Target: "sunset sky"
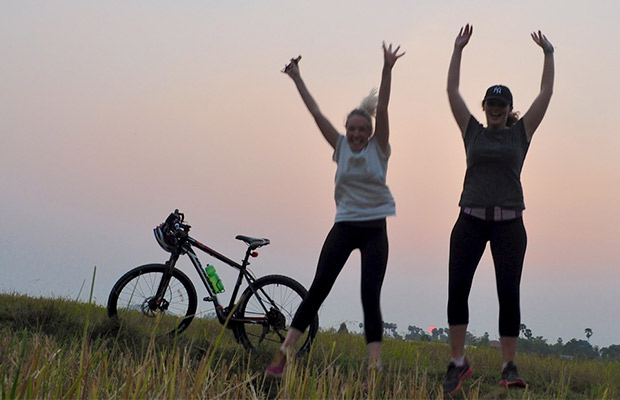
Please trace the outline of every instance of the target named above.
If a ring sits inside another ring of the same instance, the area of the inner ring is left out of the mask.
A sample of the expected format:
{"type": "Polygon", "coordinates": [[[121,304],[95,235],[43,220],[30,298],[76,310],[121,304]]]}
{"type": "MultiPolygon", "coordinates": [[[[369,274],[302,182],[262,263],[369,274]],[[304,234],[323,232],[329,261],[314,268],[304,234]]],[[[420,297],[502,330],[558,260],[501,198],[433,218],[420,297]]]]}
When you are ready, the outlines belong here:
{"type": "MultiPolygon", "coordinates": [[[[556,84],[550,107],[531,144],[522,175],[528,245],[522,284],[522,323],[550,343],[585,338],[584,328],[593,329],[592,345],[620,344],[620,178],[618,104],[620,97],[620,2],[613,0],[579,1],[326,1],[103,1],[23,1],[0,2],[0,174],[2,229],[0,233],[0,291],[87,300],[94,266],[96,270],[95,300],[103,305],[114,282],[127,270],[141,264],[165,261],[167,256],[153,240],[152,229],[177,207],[186,214],[193,236],[236,260],[241,258],[245,246],[233,238],[238,234],[268,237],[272,242],[251,265],[257,275],[276,273],[290,275],[309,287],[321,246],[334,218],[333,184],[335,169],[331,148],[321,136],[290,79],[279,71],[290,58],[302,54],[301,74],[325,115],[342,131],[345,117],[380,80],[383,41],[399,44],[407,54],[394,65],[390,114],[392,156],[387,179],[397,204],[397,216],[389,219],[390,258],[382,298],[383,318],[406,333],[408,325],[446,327],[448,240],[457,215],[465,168],[464,146],[449,108],[445,89],[448,64],[459,27],[472,23],[475,32],[463,55],[460,90],[472,113],[483,122],[480,102],[487,87],[498,82],[512,88],[516,110],[525,113],[539,89],[544,54],[529,36],[539,28],[555,46],[556,84]]],[[[362,320],[359,286],[359,253],[354,253],[319,314],[323,328],[362,320]]],[[[470,300],[470,332],[497,338],[497,298],[489,249],[477,272],[470,300]]],[[[214,262],[221,276],[232,277],[226,267],[214,262]]],[[[199,282],[186,259],[181,267],[199,282]]]]}

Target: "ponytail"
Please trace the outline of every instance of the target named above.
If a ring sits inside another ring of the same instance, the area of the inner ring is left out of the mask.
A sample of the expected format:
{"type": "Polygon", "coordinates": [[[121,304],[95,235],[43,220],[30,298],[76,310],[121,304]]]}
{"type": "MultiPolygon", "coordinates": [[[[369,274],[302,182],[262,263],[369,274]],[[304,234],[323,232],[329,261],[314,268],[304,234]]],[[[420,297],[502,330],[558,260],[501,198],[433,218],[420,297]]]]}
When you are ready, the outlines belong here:
{"type": "Polygon", "coordinates": [[[519,118],[519,112],[517,111],[513,112],[510,112],[508,115],[507,120],[507,124],[506,122],[507,127],[511,127],[515,125],[518,122],[519,118]]]}
{"type": "Polygon", "coordinates": [[[368,124],[369,129],[369,133],[372,134],[373,132],[372,118],[376,117],[376,113],[378,102],[377,88],[373,88],[368,95],[364,98],[362,100],[359,107],[351,111],[348,115],[345,122],[345,127],[351,117],[355,115],[359,115],[365,118],[368,124]]]}

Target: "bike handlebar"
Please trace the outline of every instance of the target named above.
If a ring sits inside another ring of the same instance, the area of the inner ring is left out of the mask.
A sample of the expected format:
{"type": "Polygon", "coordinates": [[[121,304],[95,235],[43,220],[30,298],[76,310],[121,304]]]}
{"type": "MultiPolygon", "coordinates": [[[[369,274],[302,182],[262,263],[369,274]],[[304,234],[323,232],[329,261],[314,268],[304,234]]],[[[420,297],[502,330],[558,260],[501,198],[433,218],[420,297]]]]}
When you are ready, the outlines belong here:
{"type": "Polygon", "coordinates": [[[167,217],[165,224],[174,232],[172,232],[176,237],[180,239],[184,239],[188,237],[188,234],[191,227],[189,224],[184,224],[184,214],[177,209],[167,217]]]}

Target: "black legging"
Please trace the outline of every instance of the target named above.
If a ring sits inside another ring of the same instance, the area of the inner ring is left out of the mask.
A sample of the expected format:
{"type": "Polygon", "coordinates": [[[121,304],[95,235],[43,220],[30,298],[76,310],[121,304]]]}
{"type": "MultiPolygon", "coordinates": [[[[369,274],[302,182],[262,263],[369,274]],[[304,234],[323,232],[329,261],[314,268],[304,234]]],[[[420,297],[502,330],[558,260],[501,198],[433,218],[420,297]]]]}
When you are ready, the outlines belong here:
{"type": "Polygon", "coordinates": [[[519,335],[520,325],[520,294],[519,290],[527,241],[527,237],[522,218],[498,222],[482,220],[465,214],[461,212],[452,232],[450,240],[449,275],[448,321],[449,325],[460,325],[469,323],[468,299],[476,269],[489,240],[494,263],[499,304],[499,336],[515,337],[519,335]]]}
{"type": "Polygon", "coordinates": [[[360,249],[361,255],[361,293],[364,316],[364,329],[367,343],[381,341],[383,332],[383,324],[380,306],[380,293],[386,270],[388,255],[388,244],[386,224],[385,219],[357,222],[338,222],[331,229],[324,243],[319,259],[316,273],[308,294],[301,304],[292,322],[291,326],[303,332],[307,327],[329,293],[347,260],[354,249],[360,249]]]}

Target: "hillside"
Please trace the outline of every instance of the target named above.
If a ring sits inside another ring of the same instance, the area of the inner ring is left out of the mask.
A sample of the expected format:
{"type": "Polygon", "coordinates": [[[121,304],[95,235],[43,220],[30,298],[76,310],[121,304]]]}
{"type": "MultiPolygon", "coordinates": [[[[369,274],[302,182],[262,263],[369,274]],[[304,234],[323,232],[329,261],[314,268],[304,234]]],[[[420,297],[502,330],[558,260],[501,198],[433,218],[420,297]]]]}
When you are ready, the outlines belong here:
{"type": "MultiPolygon", "coordinates": [[[[449,354],[448,346],[439,342],[414,341],[389,338],[385,340],[383,357],[385,369],[377,386],[370,393],[362,392],[361,383],[365,377],[365,344],[362,336],[333,330],[320,331],[310,354],[293,362],[282,382],[265,378],[263,371],[272,354],[248,354],[235,342],[231,331],[223,331],[215,320],[198,319],[179,338],[163,340],[140,336],[129,327],[120,329],[109,321],[104,308],[63,299],[34,298],[4,293],[0,298],[0,354],[1,398],[251,398],[255,399],[336,398],[358,399],[365,398],[443,398],[441,384],[449,354]]],[[[553,355],[548,356],[520,354],[517,360],[521,373],[529,383],[528,389],[508,391],[497,386],[501,357],[499,350],[485,346],[468,347],[468,356],[474,368],[474,375],[466,381],[461,396],[471,399],[492,398],[571,399],[620,398],[620,362],[576,359],[570,360],[553,355]]]]}

